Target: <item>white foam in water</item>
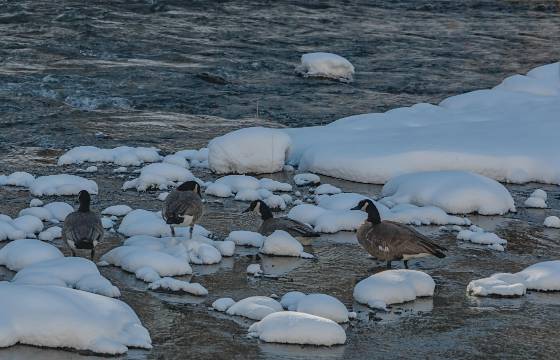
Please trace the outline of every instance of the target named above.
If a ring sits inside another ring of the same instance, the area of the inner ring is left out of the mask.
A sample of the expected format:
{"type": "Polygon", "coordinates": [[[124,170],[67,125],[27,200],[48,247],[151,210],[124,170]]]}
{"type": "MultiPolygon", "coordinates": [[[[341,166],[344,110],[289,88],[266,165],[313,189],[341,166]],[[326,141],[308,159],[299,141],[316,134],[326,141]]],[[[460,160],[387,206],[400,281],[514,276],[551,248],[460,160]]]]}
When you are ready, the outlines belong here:
{"type": "Polygon", "coordinates": [[[359,282],[354,289],[354,298],[357,302],[368,305],[373,308],[385,309],[387,305],[415,300],[417,297],[432,296],[435,288],[435,283],[431,276],[423,272],[412,270],[398,269],[400,270],[386,270],[373,275],[359,282]]]}
{"type": "Polygon", "coordinates": [[[58,165],[76,164],[80,164],[84,162],[105,162],[114,163],[120,166],[138,166],[145,162],[154,162],[158,161],[162,158],[158,153],[158,149],[154,148],[121,146],[113,149],[101,149],[94,146],[80,146],[71,149],[61,156],[58,161],[58,165]]]}
{"type": "Polygon", "coordinates": [[[208,144],[208,160],[209,166],[212,171],[220,174],[235,173],[243,174],[246,173],[270,173],[282,170],[286,159],[286,154],[290,145],[290,137],[284,132],[280,130],[256,127],[237,130],[214,139],[208,144]]]}
{"type": "Polygon", "coordinates": [[[0,296],[2,303],[0,310],[0,347],[8,347],[18,343],[45,347],[70,348],[114,355],[124,353],[131,347],[151,349],[151,341],[148,331],[144,328],[134,311],[122,301],[95,294],[57,286],[38,286],[20,285],[3,282],[0,286],[0,296]]]}
{"type": "Polygon", "coordinates": [[[492,179],[476,174],[464,171],[434,171],[405,174],[391,179],[382,188],[382,203],[390,207],[404,203],[408,203],[420,206],[436,206],[449,213],[458,214],[464,214],[476,212],[485,215],[501,215],[510,211],[515,211],[514,201],[509,192],[503,185],[492,179]]]}
{"type": "Polygon", "coordinates": [[[525,294],[527,290],[546,291],[560,291],[560,260],[548,261],[534,264],[519,272],[514,274],[506,273],[499,273],[486,278],[471,281],[467,288],[467,292],[473,295],[480,296],[521,296],[525,294]]]}
{"type": "Polygon", "coordinates": [[[57,175],[51,175],[38,177],[31,183],[30,188],[31,195],[40,196],[65,195],[77,195],[81,190],[85,190],[92,194],[98,194],[98,187],[95,181],[74,175],[64,174],[59,174],[57,175]]]}
{"type": "Polygon", "coordinates": [[[301,64],[297,67],[296,71],[307,77],[323,77],[330,78],[346,82],[349,82],[353,80],[354,71],[354,67],[348,60],[341,56],[336,54],[323,52],[317,52],[313,53],[308,53],[301,56],[301,64]]]}
{"type": "Polygon", "coordinates": [[[297,312],[285,311],[287,312],[276,312],[267,316],[260,321],[253,324],[248,330],[250,336],[257,337],[261,340],[267,342],[290,344],[329,346],[346,343],[346,334],[343,328],[334,321],[313,315],[297,312]]]}

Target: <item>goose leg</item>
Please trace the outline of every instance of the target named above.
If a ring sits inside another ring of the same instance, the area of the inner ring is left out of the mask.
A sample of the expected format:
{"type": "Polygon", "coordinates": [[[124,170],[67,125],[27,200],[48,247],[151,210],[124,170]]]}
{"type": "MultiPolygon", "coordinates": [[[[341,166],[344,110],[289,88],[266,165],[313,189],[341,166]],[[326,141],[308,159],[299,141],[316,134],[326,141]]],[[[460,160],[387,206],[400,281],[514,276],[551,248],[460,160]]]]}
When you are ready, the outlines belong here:
{"type": "Polygon", "coordinates": [[[391,261],[387,261],[387,269],[391,269],[391,261]]]}
{"type": "Polygon", "coordinates": [[[193,236],[194,225],[193,223],[190,227],[189,231],[190,235],[190,240],[192,240],[193,236]]]}
{"type": "Polygon", "coordinates": [[[93,261],[95,254],[95,248],[92,248],[90,256],[91,260],[93,261]]]}
{"type": "Polygon", "coordinates": [[[172,237],[174,238],[175,236],[175,227],[174,226],[170,226],[171,228],[172,237]]]}
{"type": "Polygon", "coordinates": [[[408,264],[408,260],[404,260],[404,263],[405,269],[409,269],[408,264]]]}

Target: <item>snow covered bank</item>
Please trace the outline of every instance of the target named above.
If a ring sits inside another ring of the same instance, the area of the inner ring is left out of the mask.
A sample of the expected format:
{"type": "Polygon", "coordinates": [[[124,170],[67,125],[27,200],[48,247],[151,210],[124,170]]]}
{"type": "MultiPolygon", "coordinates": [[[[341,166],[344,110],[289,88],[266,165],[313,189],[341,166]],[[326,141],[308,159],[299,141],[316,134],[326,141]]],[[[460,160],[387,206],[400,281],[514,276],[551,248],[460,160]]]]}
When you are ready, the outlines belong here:
{"type": "MultiPolygon", "coordinates": [[[[560,159],[556,155],[560,150],[556,135],[560,129],[560,124],[557,120],[560,109],[560,90],[559,62],[535,68],[525,76],[510,77],[493,89],[479,90],[447,98],[438,105],[422,103],[409,107],[398,108],[382,113],[374,113],[351,116],[324,126],[275,130],[290,135],[286,142],[289,146],[288,164],[299,165],[299,171],[308,171],[357,182],[383,184],[393,177],[407,173],[423,171],[457,170],[470,171],[500,181],[519,183],[534,181],[545,183],[560,184],[560,159]]],[[[235,151],[237,140],[230,151],[223,151],[219,157],[228,165],[222,169],[228,172],[256,171],[264,167],[265,171],[280,170],[280,159],[271,166],[271,153],[265,154],[255,144],[269,143],[263,131],[250,132],[230,133],[223,138],[235,135],[238,141],[251,148],[251,152],[259,155],[256,161],[235,151]]]]}
{"type": "Polygon", "coordinates": [[[270,173],[282,170],[286,159],[286,155],[290,144],[290,138],[286,133],[281,130],[256,127],[237,130],[211,140],[208,146],[208,160],[210,169],[215,172],[220,174],[233,173],[243,174],[248,173],[270,173]]]}
{"type": "Polygon", "coordinates": [[[0,309],[0,347],[8,347],[18,343],[38,346],[71,348],[79,350],[89,350],[96,353],[113,354],[125,353],[129,347],[151,348],[151,340],[148,332],[142,325],[136,314],[128,305],[118,300],[98,295],[57,286],[40,286],[20,285],[3,282],[0,285],[0,298],[2,302],[0,309]]]}
{"type": "Polygon", "coordinates": [[[344,344],[346,341],[346,334],[343,328],[334,321],[313,315],[297,312],[285,311],[287,312],[275,312],[265,317],[260,321],[252,325],[249,329],[249,335],[258,338],[263,341],[289,344],[314,345],[332,346],[338,344],[344,344]]]}
{"type": "Polygon", "coordinates": [[[154,162],[158,161],[162,158],[158,153],[159,150],[155,148],[137,147],[122,146],[111,149],[101,149],[94,146],[80,146],[71,149],[61,156],[58,160],[58,165],[76,164],[80,164],[84,162],[104,162],[113,163],[120,166],[138,166],[145,162],[154,162]]]}
{"type": "Polygon", "coordinates": [[[368,305],[373,308],[386,309],[387,305],[415,300],[417,297],[432,296],[435,288],[435,283],[431,276],[420,271],[399,269],[400,270],[387,270],[373,275],[359,282],[354,289],[354,298],[357,302],[368,305]]]}
{"type": "Polygon", "coordinates": [[[420,206],[433,205],[438,207],[449,213],[458,214],[465,214],[475,212],[485,215],[503,214],[515,210],[514,200],[507,189],[501,184],[496,181],[477,174],[463,171],[434,171],[405,174],[391,179],[383,186],[382,193],[383,199],[379,201],[392,208],[396,204],[408,203],[420,206]]]}
{"type": "Polygon", "coordinates": [[[507,273],[498,273],[486,278],[471,281],[467,288],[467,293],[478,296],[521,296],[525,294],[527,290],[546,291],[560,291],[560,260],[543,262],[532,265],[521,271],[513,274],[507,273]]]}
{"type": "Polygon", "coordinates": [[[353,79],[354,67],[348,60],[341,56],[336,54],[323,52],[316,52],[302,55],[301,60],[301,64],[296,68],[296,72],[305,77],[319,77],[330,78],[345,82],[351,82],[353,79]]]}

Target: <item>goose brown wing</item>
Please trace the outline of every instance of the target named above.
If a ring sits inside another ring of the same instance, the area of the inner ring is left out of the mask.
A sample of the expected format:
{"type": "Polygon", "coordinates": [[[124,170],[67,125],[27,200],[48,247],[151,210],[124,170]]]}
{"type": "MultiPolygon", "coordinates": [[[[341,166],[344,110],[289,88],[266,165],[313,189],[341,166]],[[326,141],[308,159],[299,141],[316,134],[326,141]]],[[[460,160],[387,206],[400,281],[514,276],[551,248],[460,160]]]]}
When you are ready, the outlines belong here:
{"type": "Polygon", "coordinates": [[[409,255],[425,253],[431,254],[438,257],[445,257],[443,253],[446,249],[434,243],[425,236],[414,229],[406,225],[394,222],[384,221],[371,229],[376,232],[376,237],[379,239],[380,245],[388,248],[388,252],[396,259],[400,258],[404,255],[409,255]]]}

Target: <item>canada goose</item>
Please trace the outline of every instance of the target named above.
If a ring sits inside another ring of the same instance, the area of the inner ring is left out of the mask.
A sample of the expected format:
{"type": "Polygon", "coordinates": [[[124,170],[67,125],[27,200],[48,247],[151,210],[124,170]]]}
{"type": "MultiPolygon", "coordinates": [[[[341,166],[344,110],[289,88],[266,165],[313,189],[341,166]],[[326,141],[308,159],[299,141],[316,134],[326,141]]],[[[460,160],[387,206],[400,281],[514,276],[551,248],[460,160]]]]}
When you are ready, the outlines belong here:
{"type": "Polygon", "coordinates": [[[310,226],[285,217],[274,218],[271,209],[261,200],[255,200],[250,205],[244,212],[244,213],[253,211],[261,215],[262,223],[258,230],[259,233],[264,236],[269,236],[276,230],[284,230],[294,237],[304,245],[310,245],[313,239],[320,236],[320,234],[314,231],[310,226]]]}
{"type": "Polygon", "coordinates": [[[201,197],[200,186],[196,181],[186,181],[170,193],[165,200],[163,206],[162,215],[167,224],[171,225],[172,232],[172,236],[175,237],[175,227],[190,227],[190,239],[192,239],[193,231],[194,226],[203,214],[203,205],[201,197]]]}
{"type": "Polygon", "coordinates": [[[436,244],[426,237],[412,228],[406,225],[390,221],[381,221],[380,215],[373,201],[367,199],[361,201],[353,210],[361,210],[366,212],[368,216],[366,221],[360,226],[357,232],[357,238],[360,244],[369,254],[382,261],[387,261],[387,268],[391,269],[391,262],[403,260],[405,266],[408,270],[408,259],[433,255],[441,259],[446,256],[443,252],[448,250],[436,244]]]}
{"type": "Polygon", "coordinates": [[[72,256],[75,256],[75,249],[87,249],[91,250],[90,256],[93,261],[95,254],[95,248],[103,238],[104,234],[104,230],[100,218],[98,214],[90,210],[91,197],[88,191],[82,189],[78,196],[79,206],[78,210],[71,213],[65,219],[62,233],[63,239],[70,249],[72,256]]]}

